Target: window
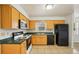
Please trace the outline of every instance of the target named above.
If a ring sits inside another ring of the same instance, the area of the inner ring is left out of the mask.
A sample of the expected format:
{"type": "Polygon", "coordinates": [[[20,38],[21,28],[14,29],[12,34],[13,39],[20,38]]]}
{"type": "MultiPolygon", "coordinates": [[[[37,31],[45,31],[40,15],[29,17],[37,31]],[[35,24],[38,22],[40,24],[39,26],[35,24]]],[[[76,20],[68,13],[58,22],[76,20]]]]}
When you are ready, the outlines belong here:
{"type": "Polygon", "coordinates": [[[42,21],[40,21],[36,23],[36,30],[46,30],[46,23],[42,21]]]}

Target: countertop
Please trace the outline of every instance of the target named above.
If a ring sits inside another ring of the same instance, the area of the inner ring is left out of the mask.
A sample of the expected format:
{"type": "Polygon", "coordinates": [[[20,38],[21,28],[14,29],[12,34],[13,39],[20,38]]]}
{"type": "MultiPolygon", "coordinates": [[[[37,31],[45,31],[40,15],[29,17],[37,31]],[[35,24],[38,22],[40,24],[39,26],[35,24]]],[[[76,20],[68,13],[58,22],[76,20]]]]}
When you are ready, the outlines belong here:
{"type": "Polygon", "coordinates": [[[0,44],[20,44],[25,41],[25,39],[21,39],[13,40],[13,38],[5,38],[7,39],[0,40],[0,44]]]}
{"type": "Polygon", "coordinates": [[[32,33],[29,32],[25,34],[37,35],[55,35],[51,32],[47,32],[49,33],[45,32],[46,33],[42,32],[30,32],[32,33]]]}
{"type": "Polygon", "coordinates": [[[6,38],[2,40],[0,40],[0,44],[20,44],[26,40],[30,37],[32,36],[30,34],[29,36],[22,39],[20,39],[14,40],[12,37],[6,38]]]}

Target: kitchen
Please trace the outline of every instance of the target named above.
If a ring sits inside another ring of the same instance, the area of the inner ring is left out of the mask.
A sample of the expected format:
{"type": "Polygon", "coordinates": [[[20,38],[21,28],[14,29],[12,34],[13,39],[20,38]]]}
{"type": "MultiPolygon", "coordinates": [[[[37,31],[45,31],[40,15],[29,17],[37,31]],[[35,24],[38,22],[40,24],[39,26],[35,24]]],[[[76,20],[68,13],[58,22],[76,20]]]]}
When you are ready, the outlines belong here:
{"type": "Polygon", "coordinates": [[[57,6],[53,4],[52,5],[50,4],[42,5],[44,4],[39,4],[35,5],[31,4],[27,4],[23,5],[19,4],[18,5],[14,4],[8,5],[10,4],[4,4],[2,5],[1,3],[0,8],[0,54],[32,54],[37,53],[35,54],[47,53],[47,54],[52,52],[53,53],[51,54],[56,53],[73,53],[71,46],[72,43],[69,42],[71,42],[69,38],[70,38],[69,35],[69,31],[68,33],[70,27],[69,26],[67,22],[66,24],[66,18],[63,16],[66,16],[70,14],[72,14],[73,10],[73,8],[72,10],[73,5],[63,5],[61,4],[57,6]],[[46,48],[49,50],[45,50],[49,52],[46,52],[44,51],[46,48]],[[57,8],[54,11],[52,11],[55,7],[57,8]],[[51,9],[51,6],[54,8],[51,10],[48,9],[51,9]],[[38,49],[42,51],[42,52],[38,51],[38,49]],[[43,8],[47,8],[48,10],[47,10],[43,8]],[[64,13],[64,9],[65,7],[65,11],[64,13]],[[53,52],[51,51],[55,51],[57,52],[53,52]],[[30,15],[31,17],[27,16],[30,15]],[[38,7],[39,5],[40,7],[40,8],[38,7]],[[60,49],[58,50],[55,49],[60,49]],[[60,51],[65,51],[63,52],[60,51]],[[60,7],[60,11],[59,9],[60,7]],[[55,11],[56,10],[57,9],[57,11],[55,11]],[[26,12],[27,10],[27,14],[26,12]],[[45,13],[46,12],[48,13],[45,13]],[[43,51],[42,50],[43,48],[43,51]]]}

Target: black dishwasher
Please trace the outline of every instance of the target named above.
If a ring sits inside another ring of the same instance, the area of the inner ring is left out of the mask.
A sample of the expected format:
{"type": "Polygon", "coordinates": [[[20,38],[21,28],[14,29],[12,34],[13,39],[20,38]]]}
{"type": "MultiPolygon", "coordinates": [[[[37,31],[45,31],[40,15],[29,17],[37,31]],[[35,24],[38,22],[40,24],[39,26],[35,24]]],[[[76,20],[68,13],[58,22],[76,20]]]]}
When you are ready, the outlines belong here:
{"type": "Polygon", "coordinates": [[[54,36],[52,35],[47,35],[47,45],[54,45],[54,36]]]}

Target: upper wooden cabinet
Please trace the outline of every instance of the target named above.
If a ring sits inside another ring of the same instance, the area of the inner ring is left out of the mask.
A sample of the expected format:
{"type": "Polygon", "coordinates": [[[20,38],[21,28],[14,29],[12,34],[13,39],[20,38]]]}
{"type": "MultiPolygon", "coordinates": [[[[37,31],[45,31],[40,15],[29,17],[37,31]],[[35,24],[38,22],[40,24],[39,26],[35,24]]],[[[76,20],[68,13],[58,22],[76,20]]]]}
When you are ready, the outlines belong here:
{"type": "Polygon", "coordinates": [[[1,27],[1,4],[0,6],[0,29],[1,27]]]}
{"type": "Polygon", "coordinates": [[[7,29],[17,29],[18,27],[19,14],[19,12],[13,7],[9,5],[2,5],[2,28],[7,29]]]}
{"type": "Polygon", "coordinates": [[[10,5],[4,4],[5,5],[0,5],[0,28],[7,29],[19,29],[18,25],[19,27],[19,19],[24,20],[27,24],[27,28],[29,28],[29,19],[21,13],[15,8],[10,5]]]}
{"type": "Polygon", "coordinates": [[[19,18],[19,12],[14,8],[12,8],[12,28],[18,28],[18,24],[19,18]]]}
{"type": "MultiPolygon", "coordinates": [[[[55,24],[64,24],[66,22],[63,20],[43,20],[43,22],[45,22],[48,30],[49,29],[53,29],[55,24]]],[[[35,29],[37,21],[38,23],[39,21],[39,20],[30,20],[30,29],[35,29]]],[[[41,19],[41,21],[42,21],[42,20],[41,19]]]]}
{"type": "Polygon", "coordinates": [[[26,17],[22,14],[20,12],[20,19],[26,21],[26,17]]]}

